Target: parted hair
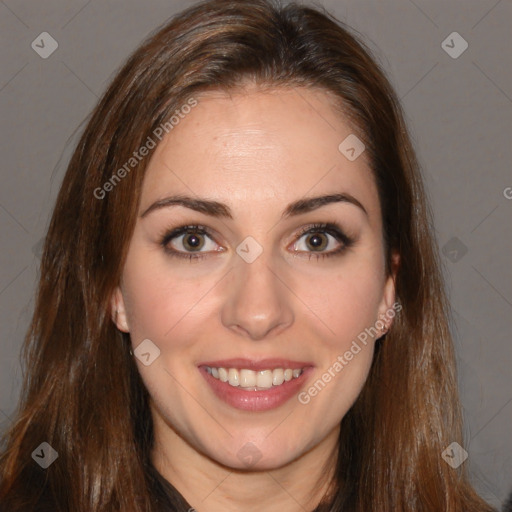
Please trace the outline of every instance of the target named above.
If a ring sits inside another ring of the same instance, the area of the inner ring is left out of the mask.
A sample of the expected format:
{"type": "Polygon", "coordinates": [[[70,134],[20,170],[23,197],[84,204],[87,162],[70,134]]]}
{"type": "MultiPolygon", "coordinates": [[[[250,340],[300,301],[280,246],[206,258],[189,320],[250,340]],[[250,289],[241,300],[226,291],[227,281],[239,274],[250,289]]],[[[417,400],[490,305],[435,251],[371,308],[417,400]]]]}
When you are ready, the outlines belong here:
{"type": "Polygon", "coordinates": [[[4,436],[0,464],[0,502],[6,511],[127,512],[186,511],[190,508],[179,492],[156,471],[150,459],[154,431],[146,391],[129,351],[130,337],[116,329],[110,314],[110,300],[119,281],[135,223],[142,183],[149,158],[143,159],[102,199],[94,192],[131,158],[134,152],[190,98],[210,89],[239,91],[248,81],[262,87],[306,87],[324,90],[332,100],[333,109],[351,124],[369,154],[370,170],[378,188],[389,273],[393,250],[401,255],[396,280],[396,296],[402,307],[383,343],[378,343],[367,382],[355,403],[342,420],[332,492],[325,496],[314,512],[491,512],[467,482],[466,463],[455,470],[441,458],[446,447],[455,441],[463,445],[453,346],[449,326],[449,313],[424,186],[397,97],[381,68],[358,35],[319,8],[270,0],[208,0],[192,6],[172,18],[145,41],[123,65],[90,116],[69,163],[52,216],[43,251],[34,315],[23,346],[23,386],[15,418],[4,436]],[[48,442],[60,455],[51,466],[43,470],[30,456],[40,442],[48,442]]]}

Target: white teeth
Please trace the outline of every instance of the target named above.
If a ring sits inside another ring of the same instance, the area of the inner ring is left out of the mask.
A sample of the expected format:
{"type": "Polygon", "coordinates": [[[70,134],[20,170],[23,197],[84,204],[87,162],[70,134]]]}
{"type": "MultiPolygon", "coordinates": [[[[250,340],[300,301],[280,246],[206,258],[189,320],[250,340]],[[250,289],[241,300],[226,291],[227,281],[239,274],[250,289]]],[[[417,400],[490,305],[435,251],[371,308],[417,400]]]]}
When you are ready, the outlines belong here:
{"type": "Polygon", "coordinates": [[[284,370],[282,369],[275,369],[273,372],[273,384],[274,386],[281,385],[284,381],[284,370]]]}
{"type": "Polygon", "coordinates": [[[249,390],[260,390],[269,389],[273,386],[278,386],[293,379],[297,378],[303,373],[303,369],[285,369],[281,368],[255,371],[249,369],[221,368],[205,367],[206,371],[215,378],[223,382],[227,382],[234,387],[240,387],[249,390]]]}
{"type": "Polygon", "coordinates": [[[239,374],[239,373],[237,369],[230,368],[228,372],[228,381],[230,385],[236,387],[240,385],[239,374]]]}
{"type": "Polygon", "coordinates": [[[240,386],[243,387],[255,387],[256,385],[257,377],[256,379],[256,374],[253,370],[243,369],[239,371],[240,377],[240,386]]]}
{"type": "Polygon", "coordinates": [[[224,368],[219,368],[218,371],[219,375],[219,379],[223,382],[227,382],[229,378],[228,375],[228,371],[224,368]]]}
{"type": "Polygon", "coordinates": [[[261,371],[258,371],[256,377],[256,381],[257,387],[261,388],[265,388],[268,389],[272,387],[273,375],[273,374],[272,370],[265,370],[261,371]]]}

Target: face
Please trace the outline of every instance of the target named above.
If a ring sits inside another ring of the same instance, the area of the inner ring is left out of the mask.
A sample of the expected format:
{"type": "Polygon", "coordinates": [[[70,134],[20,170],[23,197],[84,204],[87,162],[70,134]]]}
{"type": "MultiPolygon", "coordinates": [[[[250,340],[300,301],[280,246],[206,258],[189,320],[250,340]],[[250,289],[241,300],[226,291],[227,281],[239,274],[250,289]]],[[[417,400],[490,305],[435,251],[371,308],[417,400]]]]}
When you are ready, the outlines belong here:
{"type": "Polygon", "coordinates": [[[393,277],[386,276],[381,215],[377,191],[364,152],[351,162],[338,147],[354,131],[335,109],[326,93],[310,89],[276,89],[271,92],[248,88],[242,93],[209,92],[196,97],[198,103],[168,134],[152,155],[144,180],[138,217],[119,286],[112,302],[118,328],[130,333],[137,366],[150,395],[156,439],[167,439],[179,452],[180,443],[196,454],[231,468],[272,469],[334,447],[341,420],[356,399],[367,378],[382,317],[388,319],[394,300],[393,277]]]}

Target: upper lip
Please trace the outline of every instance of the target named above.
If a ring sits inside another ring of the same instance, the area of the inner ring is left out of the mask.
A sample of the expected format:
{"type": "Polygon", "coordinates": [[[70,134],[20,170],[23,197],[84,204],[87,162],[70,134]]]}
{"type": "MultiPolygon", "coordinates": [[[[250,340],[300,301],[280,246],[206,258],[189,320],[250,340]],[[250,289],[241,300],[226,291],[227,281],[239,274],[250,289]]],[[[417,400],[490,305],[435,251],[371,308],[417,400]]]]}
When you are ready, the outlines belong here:
{"type": "Polygon", "coordinates": [[[256,371],[271,369],[270,370],[281,368],[286,369],[301,369],[312,365],[311,363],[307,362],[294,361],[285,359],[273,358],[263,359],[255,360],[257,359],[235,358],[233,359],[228,359],[211,361],[207,361],[199,364],[198,366],[206,366],[216,368],[225,368],[248,369],[256,371]]]}

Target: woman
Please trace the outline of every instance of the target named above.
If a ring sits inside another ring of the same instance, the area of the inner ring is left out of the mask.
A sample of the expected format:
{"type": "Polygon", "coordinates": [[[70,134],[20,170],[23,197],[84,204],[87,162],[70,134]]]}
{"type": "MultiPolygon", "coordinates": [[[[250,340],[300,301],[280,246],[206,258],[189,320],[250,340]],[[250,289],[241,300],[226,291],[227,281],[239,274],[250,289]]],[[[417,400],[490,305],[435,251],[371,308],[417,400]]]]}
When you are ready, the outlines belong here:
{"type": "Polygon", "coordinates": [[[135,511],[237,510],[392,511],[490,511],[466,481],[452,343],[429,213],[417,165],[394,92],[363,45],[330,16],[293,3],[283,7],[264,0],[237,1],[211,0],[185,10],[140,47],[119,72],[90,119],[65,175],[46,240],[37,303],[25,353],[28,373],[17,419],[6,436],[1,463],[0,499],[6,510],[135,511]]]}

